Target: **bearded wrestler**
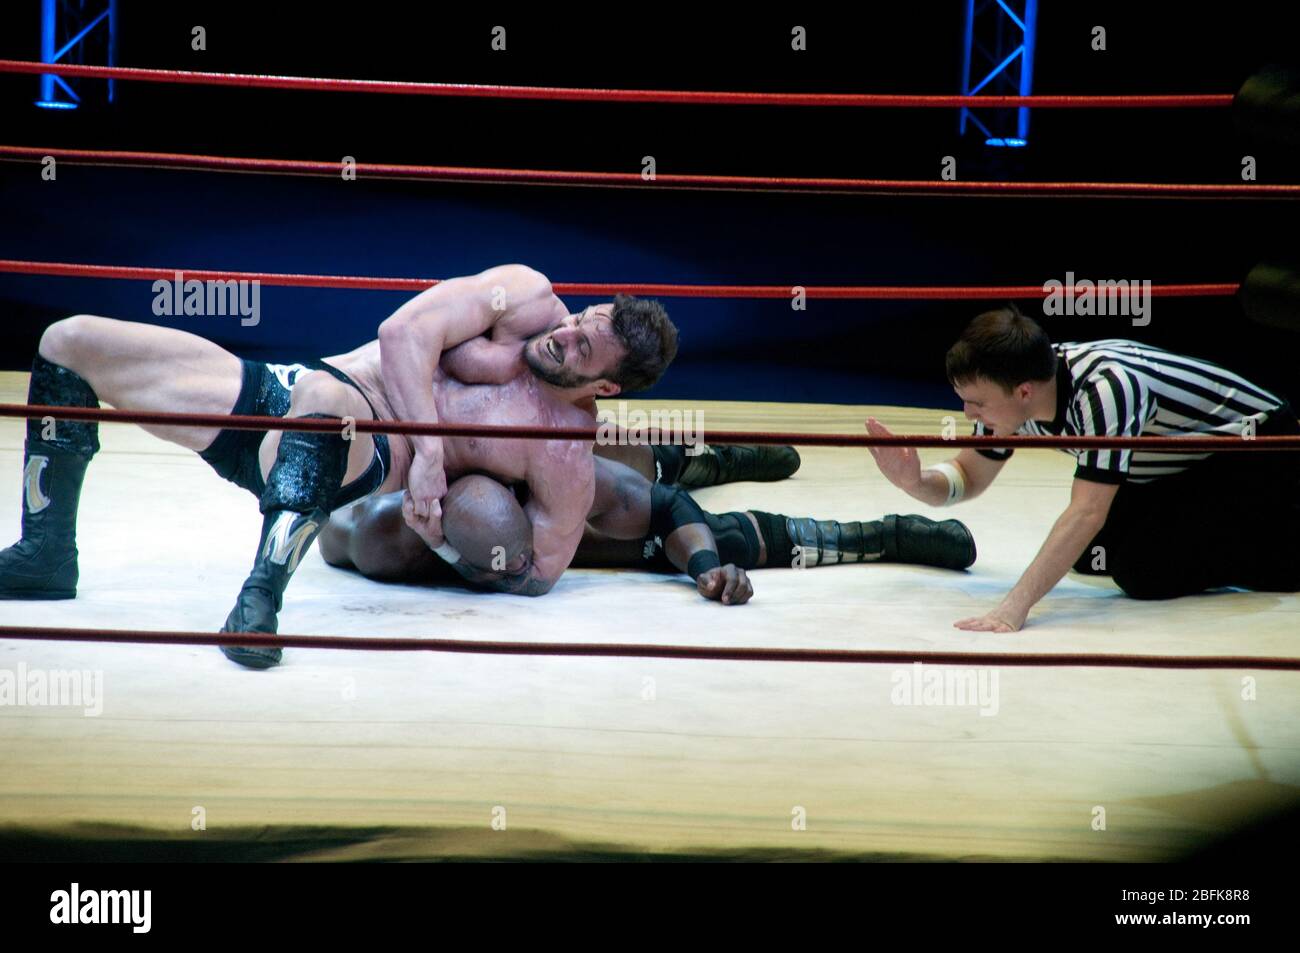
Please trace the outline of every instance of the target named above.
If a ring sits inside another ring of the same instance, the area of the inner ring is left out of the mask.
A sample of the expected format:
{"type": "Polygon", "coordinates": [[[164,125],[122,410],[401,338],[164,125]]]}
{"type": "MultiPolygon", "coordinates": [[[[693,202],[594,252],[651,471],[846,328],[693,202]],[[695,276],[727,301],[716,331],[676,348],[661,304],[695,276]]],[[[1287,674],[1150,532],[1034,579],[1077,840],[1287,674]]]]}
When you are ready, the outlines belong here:
{"type": "MultiPolygon", "coordinates": [[[[29,386],[28,404],[97,408],[101,399],[119,409],[207,414],[251,414],[328,419],[339,426],[320,432],[270,432],[150,425],[143,429],[196,452],[222,476],[257,495],[264,518],[253,566],[221,631],[275,633],[287,582],[333,510],[370,495],[411,486],[406,514],[427,543],[441,544],[438,505],[447,478],[475,471],[527,486],[534,555],[527,573],[498,583],[512,591],[538,595],[551,589],[577,548],[595,492],[591,442],[389,438],[383,434],[350,436],[344,418],[441,420],[460,423],[593,427],[593,398],[652,386],[676,353],[676,331],[659,304],[621,295],[615,302],[570,315],[543,275],[522,265],[508,265],[440,283],[410,300],[380,325],[378,338],[346,354],[282,366],[241,359],[208,340],[180,330],[81,314],[55,323],[42,335],[29,386]],[[474,339],[458,360],[468,379],[494,379],[492,384],[465,384],[440,366],[442,351],[474,339]]],[[[75,597],[79,574],[76,544],[78,502],[87,467],[99,447],[96,423],[33,421],[29,420],[25,447],[22,539],[0,554],[0,598],[59,599],[75,597]]],[[[278,651],[231,647],[225,654],[255,668],[279,662],[278,651]]]]}

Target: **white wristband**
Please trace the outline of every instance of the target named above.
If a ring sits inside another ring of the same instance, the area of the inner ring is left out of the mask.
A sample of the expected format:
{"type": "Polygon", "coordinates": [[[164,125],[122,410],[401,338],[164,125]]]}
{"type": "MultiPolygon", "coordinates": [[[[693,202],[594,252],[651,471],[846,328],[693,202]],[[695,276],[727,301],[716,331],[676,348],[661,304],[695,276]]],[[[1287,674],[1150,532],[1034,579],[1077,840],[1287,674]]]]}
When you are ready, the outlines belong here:
{"type": "Polygon", "coordinates": [[[945,462],[934,465],[930,469],[943,475],[948,484],[948,492],[947,499],[940,505],[945,506],[953,505],[964,497],[966,487],[964,476],[960,468],[952,464],[945,462]]]}
{"type": "Polygon", "coordinates": [[[452,546],[449,543],[445,542],[432,550],[451,566],[461,561],[461,554],[452,546]]]}

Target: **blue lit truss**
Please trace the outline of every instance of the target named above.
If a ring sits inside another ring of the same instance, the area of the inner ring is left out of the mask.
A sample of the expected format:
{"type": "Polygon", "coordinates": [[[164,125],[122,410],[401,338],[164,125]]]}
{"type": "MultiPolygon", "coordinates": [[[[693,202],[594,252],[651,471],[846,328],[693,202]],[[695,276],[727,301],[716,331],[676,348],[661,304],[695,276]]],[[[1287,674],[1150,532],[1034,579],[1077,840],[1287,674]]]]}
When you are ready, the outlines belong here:
{"type": "MultiPolygon", "coordinates": [[[[1027,95],[1031,94],[1036,34],[1038,0],[967,0],[965,13],[962,88],[963,95],[1027,95]]],[[[991,146],[1023,146],[1027,144],[1029,133],[1029,107],[1010,109],[963,108],[960,112],[959,131],[964,136],[971,126],[984,136],[985,144],[991,146]]]]}
{"type": "MultiPolygon", "coordinates": [[[[53,63],[67,62],[80,63],[86,62],[88,51],[90,63],[117,66],[117,0],[101,0],[97,3],[80,0],[41,0],[40,58],[42,62],[53,63]]],[[[43,74],[40,78],[40,96],[35,105],[49,109],[76,109],[83,99],[79,90],[84,81],[43,74]]],[[[115,81],[110,79],[107,83],[107,100],[112,103],[115,93],[115,81]]]]}

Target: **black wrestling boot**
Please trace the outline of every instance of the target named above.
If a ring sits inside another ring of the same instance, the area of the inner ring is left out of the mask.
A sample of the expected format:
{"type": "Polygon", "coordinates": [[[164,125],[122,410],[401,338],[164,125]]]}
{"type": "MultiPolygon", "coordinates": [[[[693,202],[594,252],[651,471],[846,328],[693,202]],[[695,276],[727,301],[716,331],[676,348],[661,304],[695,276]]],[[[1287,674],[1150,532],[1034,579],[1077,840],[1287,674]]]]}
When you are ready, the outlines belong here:
{"type": "MultiPolygon", "coordinates": [[[[329,519],[329,503],[336,497],[346,471],[348,444],[340,432],[284,432],[260,504],[264,519],[257,557],[221,632],[276,633],[285,589],[299,563],[329,519]]],[[[231,660],[250,668],[265,669],[280,664],[282,649],[256,646],[221,646],[221,651],[231,660]]],[[[331,419],[330,415],[310,414],[304,416],[331,419]]]]}
{"type": "Polygon", "coordinates": [[[758,522],[767,552],[767,567],[811,568],[815,566],[874,561],[921,564],[953,569],[965,569],[975,561],[976,553],[973,538],[965,525],[955,520],[936,522],[920,516],[887,516],[877,521],[823,521],[752,511],[758,522]]]}
{"type": "MultiPolygon", "coordinates": [[[[88,464],[99,448],[96,422],[28,419],[25,445],[22,526],[22,539],[0,553],[0,599],[51,600],[75,598],[79,576],[76,525],[80,493],[88,464]]],[[[93,390],[79,374],[36,355],[33,365],[28,397],[29,404],[98,408],[99,402],[93,390]]]]}
{"type": "Polygon", "coordinates": [[[961,570],[968,568],[976,559],[976,548],[973,536],[963,523],[955,519],[936,521],[917,515],[890,515],[883,518],[885,547],[882,559],[886,561],[927,565],[942,568],[961,570]]]}
{"type": "Polygon", "coordinates": [[[875,561],[883,559],[886,547],[882,522],[836,521],[832,520],[820,521],[810,518],[777,517],[784,522],[785,540],[775,539],[768,546],[768,563],[774,565],[773,552],[784,552],[789,556],[783,561],[795,568],[809,568],[821,565],[875,561]]]}
{"type": "MultiPolygon", "coordinates": [[[[318,508],[305,514],[283,509],[269,511],[264,518],[260,549],[252,572],[243,584],[235,605],[222,628],[221,632],[249,632],[273,634],[278,631],[278,613],[282,608],[284,591],[301,558],[328,521],[329,513],[318,508]]],[[[256,646],[224,646],[220,649],[229,659],[250,668],[263,669],[278,665],[282,658],[282,649],[256,646]]]]}
{"type": "Polygon", "coordinates": [[[773,482],[788,478],[799,469],[802,462],[798,453],[793,446],[710,445],[704,444],[696,456],[688,456],[676,484],[686,487],[701,487],[741,481],[773,482]]]}

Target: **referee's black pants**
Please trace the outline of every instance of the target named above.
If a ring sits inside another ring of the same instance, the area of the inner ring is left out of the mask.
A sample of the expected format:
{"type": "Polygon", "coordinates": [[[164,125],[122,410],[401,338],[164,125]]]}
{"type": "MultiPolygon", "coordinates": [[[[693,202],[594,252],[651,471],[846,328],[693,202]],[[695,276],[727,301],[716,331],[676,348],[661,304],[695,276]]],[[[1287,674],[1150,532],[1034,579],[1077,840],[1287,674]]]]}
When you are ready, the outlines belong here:
{"type": "MultiPolygon", "coordinates": [[[[1218,452],[1179,474],[1142,484],[1124,483],[1117,492],[1105,525],[1073,568],[1088,574],[1109,573],[1126,595],[1141,599],[1171,598],[1229,586],[1255,590],[1300,592],[1300,453],[1280,451],[1218,452]]],[[[1256,431],[1260,435],[1300,434],[1300,424],[1289,407],[1275,414],[1256,431]]]]}

